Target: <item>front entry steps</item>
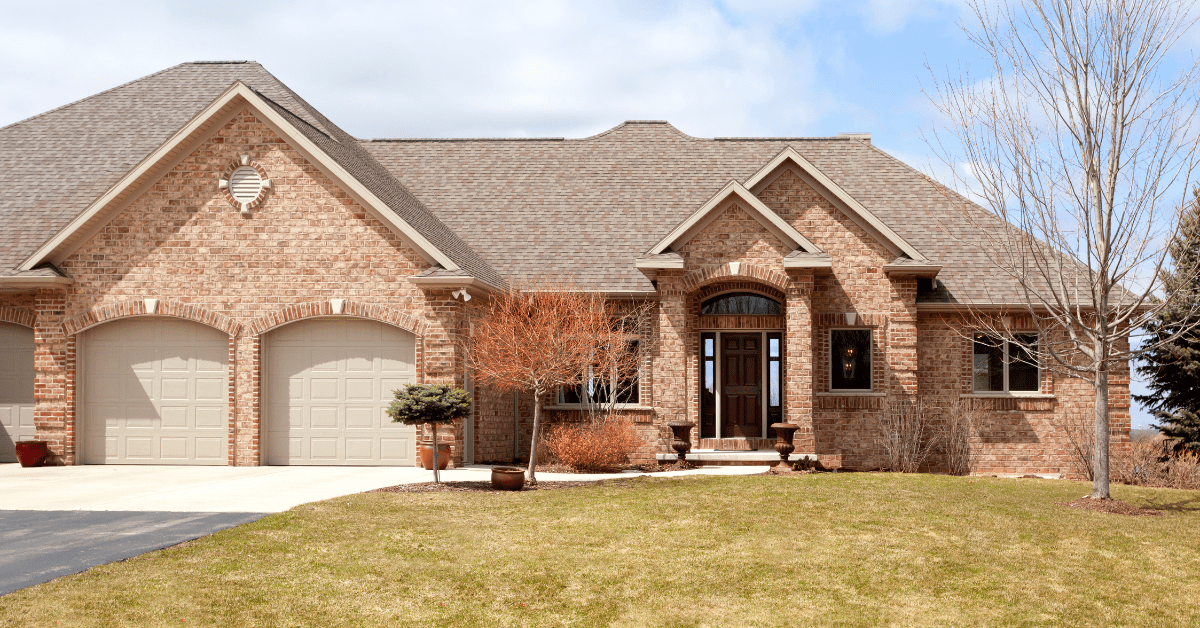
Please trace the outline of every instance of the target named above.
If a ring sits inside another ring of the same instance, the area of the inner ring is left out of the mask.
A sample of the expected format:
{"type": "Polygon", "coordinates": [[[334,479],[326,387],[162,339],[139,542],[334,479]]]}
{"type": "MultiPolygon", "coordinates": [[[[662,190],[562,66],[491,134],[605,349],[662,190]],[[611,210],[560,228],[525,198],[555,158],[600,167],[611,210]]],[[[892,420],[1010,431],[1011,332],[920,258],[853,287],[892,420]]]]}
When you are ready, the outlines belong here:
{"type": "MultiPolygon", "coordinates": [[[[773,465],[779,462],[779,454],[772,449],[746,450],[693,449],[687,453],[686,460],[690,462],[702,463],[707,465],[734,466],[773,465]]],[[[666,453],[661,452],[656,455],[658,462],[665,464],[674,463],[678,458],[674,452],[666,453]]],[[[816,461],[818,457],[814,454],[792,453],[789,457],[789,461],[793,462],[805,459],[816,461]]]]}

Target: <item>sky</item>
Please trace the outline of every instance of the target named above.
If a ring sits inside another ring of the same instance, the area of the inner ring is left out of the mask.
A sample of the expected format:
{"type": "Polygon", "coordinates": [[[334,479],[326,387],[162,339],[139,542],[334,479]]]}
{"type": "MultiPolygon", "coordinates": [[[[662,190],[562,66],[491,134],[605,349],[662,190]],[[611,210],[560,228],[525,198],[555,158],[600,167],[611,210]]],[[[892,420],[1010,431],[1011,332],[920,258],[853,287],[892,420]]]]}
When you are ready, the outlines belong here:
{"type": "MultiPolygon", "coordinates": [[[[946,170],[925,141],[937,115],[923,89],[932,86],[931,68],[941,78],[979,60],[960,25],[971,16],[958,0],[902,0],[822,1],[730,0],[722,2],[328,2],[256,0],[252,2],[0,2],[0,127],[185,61],[242,59],[257,61],[345,130],[358,137],[587,137],[631,119],[667,120],[683,132],[698,137],[775,136],[829,136],[844,132],[870,132],[875,145],[944,181],[946,170]]],[[[1134,427],[1148,423],[1146,414],[1135,408],[1134,427]]]]}

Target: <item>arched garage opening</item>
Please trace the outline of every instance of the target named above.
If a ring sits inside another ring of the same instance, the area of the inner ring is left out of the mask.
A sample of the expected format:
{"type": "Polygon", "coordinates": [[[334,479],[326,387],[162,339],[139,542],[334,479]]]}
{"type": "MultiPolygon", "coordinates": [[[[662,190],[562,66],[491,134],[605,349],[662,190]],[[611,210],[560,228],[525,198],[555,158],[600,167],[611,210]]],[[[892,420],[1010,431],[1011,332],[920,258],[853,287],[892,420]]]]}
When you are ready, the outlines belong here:
{"type": "Polygon", "coordinates": [[[346,317],[304,319],[266,333],[264,352],[264,463],[275,465],[413,466],[416,460],[416,428],[392,422],[385,413],[396,389],[416,380],[415,334],[378,321],[346,317]]]}
{"type": "Polygon", "coordinates": [[[228,464],[228,334],[202,324],[178,318],[148,316],[109,321],[81,333],[79,383],[79,426],[84,464],[145,464],[224,465],[228,464]]]}
{"type": "Polygon", "coordinates": [[[34,329],[11,323],[0,323],[0,463],[17,461],[14,443],[23,440],[33,440],[37,437],[34,421],[34,329]]]}

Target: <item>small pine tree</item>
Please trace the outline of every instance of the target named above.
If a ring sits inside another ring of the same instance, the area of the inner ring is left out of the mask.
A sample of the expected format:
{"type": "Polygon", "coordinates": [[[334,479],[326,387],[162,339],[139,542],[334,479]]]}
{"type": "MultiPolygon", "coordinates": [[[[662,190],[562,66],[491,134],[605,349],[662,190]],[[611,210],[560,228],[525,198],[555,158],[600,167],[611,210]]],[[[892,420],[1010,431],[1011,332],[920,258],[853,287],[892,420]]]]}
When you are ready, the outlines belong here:
{"type": "Polygon", "coordinates": [[[435,481],[440,483],[437,434],[437,425],[443,423],[451,423],[456,420],[467,417],[471,408],[471,396],[465,390],[445,384],[422,385],[416,384],[407,384],[404,388],[394,391],[395,398],[386,411],[393,421],[411,425],[426,423],[431,424],[433,429],[433,466],[435,481]]]}
{"type": "Polygon", "coordinates": [[[1137,372],[1149,378],[1149,387],[1154,394],[1134,396],[1136,400],[1151,409],[1159,422],[1154,427],[1176,442],[1176,448],[1200,452],[1200,185],[1193,190],[1193,200],[1182,213],[1179,229],[1169,248],[1173,267],[1162,272],[1164,291],[1175,291],[1180,295],[1171,307],[1166,308],[1143,328],[1151,341],[1168,339],[1178,334],[1177,338],[1145,354],[1137,372]]]}

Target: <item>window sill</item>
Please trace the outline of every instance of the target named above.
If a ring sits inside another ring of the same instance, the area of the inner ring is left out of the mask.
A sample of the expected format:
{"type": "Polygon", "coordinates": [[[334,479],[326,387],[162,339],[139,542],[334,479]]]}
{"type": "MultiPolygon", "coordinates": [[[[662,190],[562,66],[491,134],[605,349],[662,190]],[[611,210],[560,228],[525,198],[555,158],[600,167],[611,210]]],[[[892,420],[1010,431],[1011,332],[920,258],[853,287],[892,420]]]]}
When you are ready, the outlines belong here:
{"type": "MultiPolygon", "coordinates": [[[[542,407],[544,410],[565,411],[586,411],[588,406],[581,404],[556,404],[542,407]]],[[[655,409],[651,406],[647,406],[638,404],[615,404],[612,410],[619,411],[651,411],[655,409]]]]}
{"type": "Polygon", "coordinates": [[[888,393],[865,391],[831,391],[829,392],[818,392],[814,394],[817,396],[833,396],[856,397],[886,397],[888,393]]]}
{"type": "Polygon", "coordinates": [[[1029,399],[1052,399],[1057,398],[1052,394],[1046,394],[1035,392],[975,392],[967,394],[960,394],[960,398],[980,398],[984,399],[991,398],[1006,398],[1029,399]]]}

